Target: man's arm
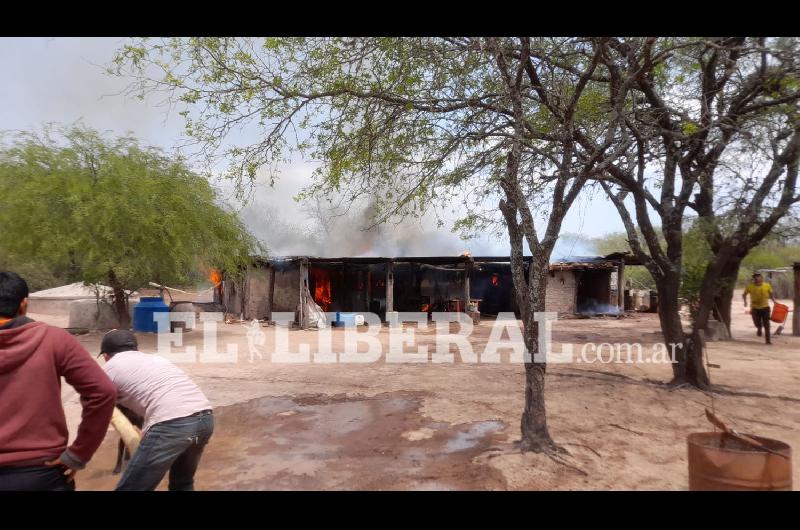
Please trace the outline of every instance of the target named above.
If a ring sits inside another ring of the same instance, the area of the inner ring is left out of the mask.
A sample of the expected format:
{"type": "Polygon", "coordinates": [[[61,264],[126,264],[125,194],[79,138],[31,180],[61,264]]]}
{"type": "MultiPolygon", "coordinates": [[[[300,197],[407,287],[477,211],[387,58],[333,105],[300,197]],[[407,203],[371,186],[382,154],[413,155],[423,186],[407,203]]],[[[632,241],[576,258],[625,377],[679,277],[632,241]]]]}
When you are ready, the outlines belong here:
{"type": "Polygon", "coordinates": [[[748,291],[746,287],[745,289],[742,296],[744,304],[744,307],[747,307],[747,299],[748,291]]]}
{"type": "Polygon", "coordinates": [[[112,382],[99,365],[75,338],[65,332],[64,345],[57,360],[59,373],[79,393],[82,410],[81,422],[74,443],[58,458],[62,463],[73,469],[83,469],[99,447],[105,437],[116,402],[116,390],[112,382]]]}

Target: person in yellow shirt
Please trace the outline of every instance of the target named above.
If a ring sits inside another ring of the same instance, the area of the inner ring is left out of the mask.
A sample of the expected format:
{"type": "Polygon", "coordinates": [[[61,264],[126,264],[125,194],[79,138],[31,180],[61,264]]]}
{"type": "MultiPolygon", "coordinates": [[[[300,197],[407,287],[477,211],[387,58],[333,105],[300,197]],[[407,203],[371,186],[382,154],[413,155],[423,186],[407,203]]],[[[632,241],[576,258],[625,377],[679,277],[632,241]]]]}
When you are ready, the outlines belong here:
{"type": "Polygon", "coordinates": [[[771,344],[770,335],[770,311],[769,300],[776,301],[774,297],[771,285],[763,280],[763,276],[758,272],[753,275],[753,282],[747,285],[743,294],[744,306],[747,307],[747,296],[750,295],[751,303],[751,314],[754,323],[757,328],[757,335],[762,336],[762,327],[764,328],[765,344],[771,344]]]}

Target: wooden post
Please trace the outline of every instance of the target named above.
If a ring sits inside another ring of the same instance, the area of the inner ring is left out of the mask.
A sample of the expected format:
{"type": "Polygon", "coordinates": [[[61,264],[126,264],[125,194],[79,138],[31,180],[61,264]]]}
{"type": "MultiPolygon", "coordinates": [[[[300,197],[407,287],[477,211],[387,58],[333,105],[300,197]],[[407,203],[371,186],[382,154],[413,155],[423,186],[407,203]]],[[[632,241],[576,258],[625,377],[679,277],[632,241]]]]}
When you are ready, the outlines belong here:
{"type": "Polygon", "coordinates": [[[365,309],[364,308],[365,313],[370,311],[371,285],[371,272],[369,269],[369,265],[366,265],[366,270],[360,271],[360,275],[363,275],[364,287],[363,291],[364,293],[364,297],[363,301],[365,309]]]}
{"type": "Polygon", "coordinates": [[[347,312],[352,310],[352,303],[355,298],[354,293],[356,286],[353,285],[352,280],[348,273],[348,265],[345,260],[342,264],[342,284],[344,288],[344,293],[342,297],[342,301],[340,303],[340,310],[343,312],[347,312]]]}
{"type": "Polygon", "coordinates": [[[800,336],[800,313],[797,312],[800,307],[800,262],[795,262],[793,267],[794,273],[794,304],[792,332],[793,336],[800,336]]]}
{"type": "Polygon", "coordinates": [[[394,312],[394,286],[393,265],[393,261],[387,261],[386,266],[386,312],[394,312]]]}
{"type": "Polygon", "coordinates": [[[248,300],[249,292],[249,283],[250,275],[252,272],[252,267],[253,266],[249,265],[245,272],[244,278],[242,280],[242,292],[240,310],[240,320],[244,320],[246,317],[246,313],[248,305],[249,299],[248,300]]]}
{"type": "Polygon", "coordinates": [[[578,290],[581,280],[581,274],[576,270],[571,270],[565,271],[562,269],[560,274],[572,274],[573,278],[573,283],[574,287],[572,295],[573,299],[572,302],[571,313],[578,313],[578,290]]]}
{"type": "Polygon", "coordinates": [[[274,319],[272,317],[274,309],[274,300],[275,280],[275,276],[277,271],[275,267],[270,266],[270,277],[268,293],[268,320],[271,321],[274,319]]]}
{"type": "Polygon", "coordinates": [[[464,299],[463,312],[468,313],[471,294],[470,291],[470,281],[473,263],[471,259],[464,263],[464,299]]]}
{"type": "Polygon", "coordinates": [[[619,264],[618,270],[617,285],[617,291],[618,299],[617,304],[621,310],[619,311],[624,311],[625,307],[624,286],[624,275],[625,263],[622,259],[619,264]]]}
{"type": "Polygon", "coordinates": [[[305,312],[305,306],[307,301],[308,283],[308,263],[307,259],[303,258],[300,263],[300,276],[299,280],[300,290],[300,298],[299,319],[298,324],[304,330],[307,326],[307,316],[305,312]]]}

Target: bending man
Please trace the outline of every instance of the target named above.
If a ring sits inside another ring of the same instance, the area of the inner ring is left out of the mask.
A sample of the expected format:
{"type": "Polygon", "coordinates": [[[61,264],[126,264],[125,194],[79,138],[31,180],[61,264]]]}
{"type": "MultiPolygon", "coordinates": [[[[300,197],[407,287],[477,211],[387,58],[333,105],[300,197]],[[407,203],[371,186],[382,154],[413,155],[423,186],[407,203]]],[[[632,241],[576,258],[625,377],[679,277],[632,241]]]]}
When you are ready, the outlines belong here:
{"type": "Polygon", "coordinates": [[[116,490],[152,491],[156,488],[169,471],[169,490],[193,490],[195,473],[204,449],[213,433],[214,424],[211,406],[205,395],[180,368],[163,357],[138,351],[137,338],[128,330],[113,330],[104,336],[101,346],[101,353],[107,362],[103,367],[117,389],[119,403],[144,418],[142,440],[119,481],[116,490]]]}

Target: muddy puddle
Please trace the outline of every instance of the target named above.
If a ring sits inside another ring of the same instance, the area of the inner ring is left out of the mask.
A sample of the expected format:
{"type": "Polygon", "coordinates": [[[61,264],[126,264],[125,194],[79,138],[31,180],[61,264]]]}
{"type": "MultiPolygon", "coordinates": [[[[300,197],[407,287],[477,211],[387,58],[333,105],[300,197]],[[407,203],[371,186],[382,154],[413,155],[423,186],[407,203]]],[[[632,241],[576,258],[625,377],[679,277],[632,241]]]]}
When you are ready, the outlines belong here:
{"type": "MultiPolygon", "coordinates": [[[[215,433],[205,453],[196,478],[198,490],[290,490],[367,489],[388,490],[411,489],[436,490],[467,489],[505,489],[505,481],[497,470],[472,460],[491,448],[506,444],[506,424],[498,421],[482,421],[455,425],[430,421],[419,412],[423,396],[415,393],[388,393],[369,397],[310,395],[290,397],[263,397],[215,410],[215,433]]],[[[116,453],[116,435],[110,434],[84,475],[78,489],[112,489],[118,477],[110,476],[116,453]]]]}

